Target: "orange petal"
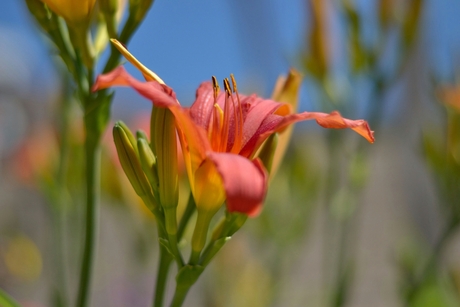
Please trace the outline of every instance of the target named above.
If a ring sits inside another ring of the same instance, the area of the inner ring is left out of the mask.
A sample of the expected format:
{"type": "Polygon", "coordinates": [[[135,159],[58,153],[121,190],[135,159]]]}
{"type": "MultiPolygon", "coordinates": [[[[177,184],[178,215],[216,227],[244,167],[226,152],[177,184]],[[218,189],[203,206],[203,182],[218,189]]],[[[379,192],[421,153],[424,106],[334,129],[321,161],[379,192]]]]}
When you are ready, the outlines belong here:
{"type": "Polygon", "coordinates": [[[225,191],[227,208],[229,212],[237,212],[244,213],[251,217],[255,217],[260,213],[267,190],[267,181],[268,175],[259,159],[253,161],[238,155],[226,153],[219,153],[211,152],[208,156],[216,165],[218,173],[221,175],[225,191]]]}
{"type": "MultiPolygon", "coordinates": [[[[318,112],[305,112],[297,114],[293,114],[285,117],[279,122],[274,130],[278,131],[282,129],[291,124],[301,121],[315,119],[318,124],[324,128],[341,129],[349,128],[353,130],[362,136],[371,143],[373,143],[375,139],[374,140],[373,132],[366,121],[361,119],[357,120],[353,120],[347,119],[342,117],[338,111],[334,111],[329,114],[318,112]]],[[[273,131],[267,131],[262,134],[267,134],[273,133],[273,131]]]]}

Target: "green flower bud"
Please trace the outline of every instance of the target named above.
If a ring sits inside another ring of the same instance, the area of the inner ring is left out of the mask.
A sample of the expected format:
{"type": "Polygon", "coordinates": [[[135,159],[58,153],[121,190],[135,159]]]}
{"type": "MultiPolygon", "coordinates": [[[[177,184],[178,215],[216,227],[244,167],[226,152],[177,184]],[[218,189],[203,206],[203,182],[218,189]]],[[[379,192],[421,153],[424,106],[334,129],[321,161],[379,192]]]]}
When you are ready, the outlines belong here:
{"type": "Polygon", "coordinates": [[[131,133],[122,122],[117,122],[113,129],[113,136],[120,162],[124,171],[135,191],[139,196],[143,198],[148,195],[151,194],[150,185],[143,171],[135,149],[132,144],[133,144],[130,139],[134,139],[131,133]]]}
{"type": "Polygon", "coordinates": [[[99,0],[99,7],[104,17],[106,24],[107,32],[110,38],[116,38],[117,36],[117,27],[118,25],[117,16],[119,5],[119,0],[99,0]]]}
{"type": "Polygon", "coordinates": [[[261,150],[260,151],[258,156],[269,173],[271,172],[273,162],[278,142],[278,134],[274,133],[265,141],[263,146],[261,150]]]}
{"type": "Polygon", "coordinates": [[[138,138],[138,149],[141,166],[150,183],[151,186],[155,194],[158,194],[158,188],[159,184],[156,163],[156,159],[154,155],[149,146],[148,142],[142,138],[138,138]]]}
{"type": "Polygon", "coordinates": [[[165,209],[172,208],[176,208],[178,204],[178,169],[177,144],[175,122],[174,117],[170,110],[163,108],[154,107],[152,111],[151,124],[151,146],[153,154],[156,156],[156,160],[159,184],[159,195],[161,206],[165,209]]]}

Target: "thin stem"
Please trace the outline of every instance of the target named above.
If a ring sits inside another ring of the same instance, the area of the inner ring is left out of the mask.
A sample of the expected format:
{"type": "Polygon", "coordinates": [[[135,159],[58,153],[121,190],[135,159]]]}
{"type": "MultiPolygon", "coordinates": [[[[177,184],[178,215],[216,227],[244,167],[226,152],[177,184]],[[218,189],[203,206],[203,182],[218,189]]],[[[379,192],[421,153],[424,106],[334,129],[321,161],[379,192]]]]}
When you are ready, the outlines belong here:
{"type": "Polygon", "coordinates": [[[192,193],[190,193],[187,205],[185,210],[181,218],[178,228],[177,233],[177,237],[178,241],[180,241],[182,237],[186,227],[189,221],[191,216],[192,216],[196,209],[196,206],[192,193]]]}
{"type": "Polygon", "coordinates": [[[408,303],[412,302],[416,295],[418,291],[433,272],[436,267],[448,241],[458,228],[458,223],[454,220],[448,224],[435,246],[432,254],[426,263],[420,275],[413,283],[410,288],[406,297],[408,303]]]}
{"type": "Polygon", "coordinates": [[[170,307],[181,307],[191,286],[192,285],[185,285],[177,284],[176,287],[175,293],[171,304],[170,307]]]}
{"type": "Polygon", "coordinates": [[[337,262],[337,268],[335,274],[335,282],[332,295],[333,295],[332,306],[337,307],[341,307],[346,303],[350,286],[350,280],[346,280],[349,268],[349,255],[347,255],[348,245],[348,241],[350,229],[350,220],[349,218],[339,221],[338,230],[339,241],[337,262]]]}
{"type": "Polygon", "coordinates": [[[198,214],[194,231],[192,238],[192,244],[191,242],[192,248],[191,255],[189,261],[189,265],[195,265],[199,263],[201,253],[204,247],[206,242],[209,225],[214,214],[214,212],[202,211],[198,211],[198,214]]]}
{"type": "Polygon", "coordinates": [[[68,299],[67,280],[65,254],[65,216],[68,198],[67,193],[66,179],[69,154],[69,125],[71,106],[71,102],[68,95],[63,97],[59,117],[60,121],[58,124],[60,128],[59,155],[59,163],[56,178],[56,182],[57,198],[53,207],[53,218],[55,242],[55,260],[57,264],[57,271],[56,302],[58,306],[68,306],[68,299]]]}
{"type": "MultiPolygon", "coordinates": [[[[166,286],[167,279],[170,267],[173,259],[169,253],[164,246],[160,244],[160,257],[156,282],[155,295],[153,303],[153,307],[161,307],[163,303],[164,299],[164,294],[166,286]]],[[[189,220],[191,216],[195,210],[195,205],[192,193],[190,193],[189,199],[185,210],[178,227],[177,236],[177,241],[180,241],[182,237],[189,220]]],[[[159,236],[165,238],[167,237],[165,233],[162,233],[165,231],[164,224],[162,229],[160,225],[158,227],[159,236]]]]}
{"type": "Polygon", "coordinates": [[[88,306],[89,298],[89,291],[91,284],[92,270],[95,258],[98,223],[100,175],[100,154],[99,136],[90,135],[92,133],[97,134],[97,131],[92,131],[91,127],[86,126],[86,138],[85,142],[86,162],[86,186],[87,190],[86,199],[86,214],[85,237],[84,249],[82,262],[80,279],[77,303],[77,307],[84,307],[88,306]]]}
{"type": "MultiPolygon", "coordinates": [[[[165,247],[160,243],[160,259],[158,267],[157,277],[156,281],[155,294],[153,302],[153,307],[162,307],[163,304],[166,285],[169,269],[173,259],[165,247]]],[[[159,237],[165,237],[164,231],[158,225],[158,231],[159,237]]]]}
{"type": "MultiPolygon", "coordinates": [[[[111,49],[110,54],[105,66],[104,65],[103,73],[105,73],[109,72],[115,68],[119,63],[119,62],[121,55],[119,51],[112,45],[111,44],[111,49]]],[[[131,35],[135,29],[136,27],[132,24],[134,24],[134,20],[131,16],[131,18],[128,18],[118,39],[121,42],[126,45],[130,39],[131,35]]]]}

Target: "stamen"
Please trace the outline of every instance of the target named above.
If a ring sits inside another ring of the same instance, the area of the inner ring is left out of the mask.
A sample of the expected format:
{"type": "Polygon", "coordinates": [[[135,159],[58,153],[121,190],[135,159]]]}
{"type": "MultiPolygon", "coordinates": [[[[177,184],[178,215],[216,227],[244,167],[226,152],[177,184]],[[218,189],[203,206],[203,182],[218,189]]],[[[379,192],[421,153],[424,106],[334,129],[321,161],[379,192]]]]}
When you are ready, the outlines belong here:
{"type": "Polygon", "coordinates": [[[224,109],[224,115],[221,136],[220,150],[218,151],[225,152],[227,149],[228,136],[229,132],[230,120],[229,115],[230,117],[230,108],[228,100],[231,96],[231,91],[230,84],[228,78],[225,78],[223,81],[226,93],[224,109]]]}
{"type": "Polygon", "coordinates": [[[223,80],[224,84],[225,92],[226,92],[228,96],[230,96],[232,92],[228,78],[226,78],[223,80]]]}
{"type": "Polygon", "coordinates": [[[234,93],[238,93],[236,81],[233,74],[230,74],[230,76],[232,83],[233,91],[234,93]]]}
{"type": "Polygon", "coordinates": [[[209,137],[211,142],[211,146],[214,150],[218,151],[220,146],[222,142],[220,137],[221,135],[224,113],[220,107],[217,103],[215,104],[214,105],[214,110],[213,112],[211,125],[209,132],[209,137]]]}
{"type": "Polygon", "coordinates": [[[232,82],[233,90],[235,94],[237,99],[238,106],[236,109],[234,105],[235,130],[235,138],[233,146],[231,150],[232,153],[238,153],[240,150],[242,145],[243,133],[243,121],[242,108],[238,93],[237,84],[233,74],[231,74],[230,77],[232,82]]]}
{"type": "Polygon", "coordinates": [[[215,102],[217,101],[217,97],[220,91],[220,89],[219,85],[215,76],[212,76],[212,80],[214,93],[214,98],[215,102]]]}

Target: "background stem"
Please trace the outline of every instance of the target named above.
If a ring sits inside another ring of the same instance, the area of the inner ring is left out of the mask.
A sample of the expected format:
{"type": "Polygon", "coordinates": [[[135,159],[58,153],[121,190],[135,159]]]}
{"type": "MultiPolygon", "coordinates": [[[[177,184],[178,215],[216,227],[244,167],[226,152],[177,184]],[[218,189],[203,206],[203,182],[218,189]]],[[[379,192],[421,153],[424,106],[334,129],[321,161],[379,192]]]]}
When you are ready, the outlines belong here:
{"type": "Polygon", "coordinates": [[[156,283],[155,294],[153,306],[156,307],[162,307],[163,303],[166,286],[167,279],[170,266],[173,258],[171,256],[164,246],[160,244],[160,259],[159,263],[156,283]]]}
{"type": "Polygon", "coordinates": [[[86,211],[85,240],[80,279],[77,303],[77,307],[84,307],[88,306],[89,296],[89,291],[91,283],[92,271],[95,255],[95,251],[98,224],[98,220],[100,183],[100,151],[99,136],[90,135],[90,133],[98,133],[86,125],[85,154],[86,152],[86,187],[87,191],[86,200],[86,211]]]}
{"type": "Polygon", "coordinates": [[[186,286],[179,284],[176,285],[176,290],[174,295],[173,300],[170,306],[171,307],[181,307],[189,290],[191,286],[186,286]]]}

